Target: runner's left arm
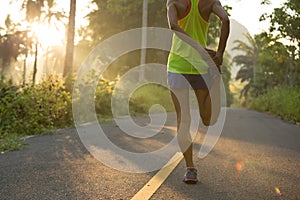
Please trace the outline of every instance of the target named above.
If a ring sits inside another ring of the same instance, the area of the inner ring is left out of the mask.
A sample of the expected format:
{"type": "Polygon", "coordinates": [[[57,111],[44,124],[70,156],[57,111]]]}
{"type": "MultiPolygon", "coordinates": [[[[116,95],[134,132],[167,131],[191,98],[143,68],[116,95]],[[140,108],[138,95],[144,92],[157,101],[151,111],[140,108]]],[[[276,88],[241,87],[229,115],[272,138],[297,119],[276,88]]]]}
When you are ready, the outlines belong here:
{"type": "Polygon", "coordinates": [[[228,16],[226,12],[222,6],[220,2],[221,1],[216,1],[213,5],[212,9],[213,13],[217,15],[221,21],[222,22],[221,29],[220,38],[218,47],[217,52],[214,58],[213,59],[217,65],[221,65],[223,61],[223,56],[226,46],[227,40],[229,36],[230,28],[230,21],[228,16]]]}

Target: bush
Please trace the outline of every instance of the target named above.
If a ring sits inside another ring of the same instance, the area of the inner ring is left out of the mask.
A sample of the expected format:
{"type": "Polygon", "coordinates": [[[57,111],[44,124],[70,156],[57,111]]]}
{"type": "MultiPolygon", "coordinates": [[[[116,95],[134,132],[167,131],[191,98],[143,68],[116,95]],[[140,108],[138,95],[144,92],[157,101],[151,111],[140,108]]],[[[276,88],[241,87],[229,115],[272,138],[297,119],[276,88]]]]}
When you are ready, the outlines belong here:
{"type": "Polygon", "coordinates": [[[268,91],[266,94],[258,96],[257,98],[251,100],[248,106],[250,109],[254,109],[263,112],[267,112],[281,117],[286,120],[288,120],[295,123],[300,122],[300,88],[284,87],[279,87],[268,91]]]}
{"type": "MultiPolygon", "coordinates": [[[[9,137],[12,141],[13,140],[26,135],[33,135],[40,134],[50,129],[68,126],[72,125],[71,98],[71,94],[65,90],[64,80],[56,76],[52,76],[35,86],[17,87],[3,81],[0,84],[0,143],[7,143],[9,137]]],[[[1,150],[10,150],[9,146],[13,149],[17,149],[12,145],[1,145],[1,150]]]]}
{"type": "Polygon", "coordinates": [[[115,82],[114,81],[110,82],[104,79],[100,79],[97,86],[95,93],[95,109],[97,114],[100,119],[102,119],[103,115],[105,117],[103,118],[112,117],[111,106],[111,99],[115,84],[115,82]]]}

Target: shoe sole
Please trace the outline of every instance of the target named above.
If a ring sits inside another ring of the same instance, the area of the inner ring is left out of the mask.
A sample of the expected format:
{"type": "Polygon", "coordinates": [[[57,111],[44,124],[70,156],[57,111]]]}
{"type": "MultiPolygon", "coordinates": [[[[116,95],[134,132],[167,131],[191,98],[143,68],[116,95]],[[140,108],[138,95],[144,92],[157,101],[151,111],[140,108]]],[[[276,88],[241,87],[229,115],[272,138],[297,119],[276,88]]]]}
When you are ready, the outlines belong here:
{"type": "Polygon", "coordinates": [[[199,181],[196,179],[184,179],[183,182],[185,182],[187,184],[195,184],[199,181]]]}

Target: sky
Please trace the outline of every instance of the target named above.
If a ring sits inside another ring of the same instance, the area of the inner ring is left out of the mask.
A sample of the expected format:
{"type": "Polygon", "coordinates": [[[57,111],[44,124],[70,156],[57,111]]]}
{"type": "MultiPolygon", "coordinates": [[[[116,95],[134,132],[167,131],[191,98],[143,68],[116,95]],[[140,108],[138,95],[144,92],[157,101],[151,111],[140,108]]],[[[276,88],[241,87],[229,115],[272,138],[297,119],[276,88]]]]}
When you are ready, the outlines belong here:
{"type": "MultiPolygon", "coordinates": [[[[0,0],[0,26],[3,26],[7,14],[11,14],[13,19],[18,19],[19,17],[21,4],[22,0],[18,1],[21,3],[16,3],[15,6],[9,6],[9,0],[0,0]]],[[[76,18],[78,23],[78,27],[79,27],[88,23],[84,18],[89,12],[92,8],[95,8],[95,6],[90,8],[89,4],[92,0],[77,0],[77,7],[76,5],[77,11],[76,15],[77,14],[76,18]]],[[[69,0],[58,0],[57,7],[67,12],[69,11],[70,5],[69,6],[70,2],[69,0]]],[[[14,1],[17,2],[16,0],[14,1]]]]}
{"type": "MultiPolygon", "coordinates": [[[[259,17],[264,13],[271,13],[275,7],[279,7],[287,0],[270,0],[272,4],[270,5],[260,5],[261,0],[220,0],[223,5],[228,5],[233,7],[231,14],[231,18],[236,20],[246,27],[252,35],[260,33],[264,30],[268,30],[268,22],[259,22],[259,17]]],[[[90,0],[77,0],[77,27],[83,26],[88,24],[87,20],[84,19],[84,16],[88,14],[89,10],[95,7],[88,8],[88,3],[89,5],[90,0]]],[[[20,12],[18,7],[16,6],[13,7],[9,6],[8,0],[0,0],[0,26],[3,26],[6,17],[8,13],[13,13],[13,18],[17,19],[20,12]]],[[[63,0],[65,1],[58,1],[58,6],[62,9],[68,12],[69,8],[69,1],[63,0]]]]}
{"type": "Polygon", "coordinates": [[[263,30],[267,31],[269,26],[269,22],[259,22],[259,19],[262,14],[266,13],[271,14],[274,9],[282,6],[284,2],[288,1],[286,0],[270,0],[271,4],[272,5],[260,5],[261,1],[262,0],[220,0],[223,5],[228,5],[232,7],[232,9],[230,13],[231,14],[231,18],[234,19],[246,27],[250,33],[252,35],[261,33],[263,30]]]}
{"type": "MultiPolygon", "coordinates": [[[[58,23],[55,25],[51,24],[51,26],[47,25],[33,25],[31,29],[38,35],[39,40],[44,47],[51,46],[61,46],[65,41],[65,27],[62,23],[58,23]]],[[[4,27],[6,17],[9,13],[13,22],[20,22],[19,20],[25,18],[25,12],[20,12],[22,5],[23,0],[14,0],[12,5],[9,4],[9,0],[0,0],[0,27],[4,27]]],[[[91,0],[77,0],[76,13],[76,29],[87,26],[88,25],[88,21],[85,17],[91,10],[96,8],[96,5],[90,4],[91,0]]],[[[64,11],[68,16],[70,5],[70,0],[58,1],[54,10],[64,11]]],[[[74,41],[77,42],[81,39],[77,36],[74,41]]],[[[66,24],[68,20],[64,20],[66,24]]]]}

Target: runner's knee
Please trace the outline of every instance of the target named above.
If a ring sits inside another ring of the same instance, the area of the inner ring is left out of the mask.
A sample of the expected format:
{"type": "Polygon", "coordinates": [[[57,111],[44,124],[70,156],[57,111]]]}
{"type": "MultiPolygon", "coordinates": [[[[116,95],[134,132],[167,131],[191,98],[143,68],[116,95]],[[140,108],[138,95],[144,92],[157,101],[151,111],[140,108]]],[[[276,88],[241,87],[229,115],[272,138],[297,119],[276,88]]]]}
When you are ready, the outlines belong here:
{"type": "Polygon", "coordinates": [[[209,126],[213,125],[217,122],[217,118],[213,119],[212,118],[211,116],[207,117],[205,117],[201,116],[202,121],[205,126],[209,126]]]}

